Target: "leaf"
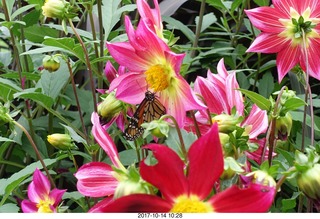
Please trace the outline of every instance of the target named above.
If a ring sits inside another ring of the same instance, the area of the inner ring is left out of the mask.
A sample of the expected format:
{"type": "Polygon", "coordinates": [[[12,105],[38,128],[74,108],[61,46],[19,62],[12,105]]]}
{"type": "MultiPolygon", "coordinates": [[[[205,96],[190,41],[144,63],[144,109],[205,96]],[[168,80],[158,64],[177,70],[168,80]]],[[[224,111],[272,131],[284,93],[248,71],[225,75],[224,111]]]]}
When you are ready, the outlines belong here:
{"type": "Polygon", "coordinates": [[[11,16],[11,20],[13,20],[19,15],[29,10],[30,9],[35,7],[37,5],[31,4],[24,6],[14,11],[11,16]]]}
{"type": "Polygon", "coordinates": [[[29,99],[34,101],[43,106],[47,108],[51,108],[52,104],[53,106],[54,101],[52,98],[46,95],[39,92],[36,92],[34,88],[30,88],[32,89],[25,89],[24,91],[20,92],[14,94],[14,98],[18,98],[29,99]]]}
{"type": "MultiPolygon", "coordinates": [[[[36,168],[40,169],[41,170],[43,168],[39,160],[36,162],[31,164],[27,166],[23,169],[18,172],[15,173],[7,179],[2,179],[1,182],[0,192],[0,196],[3,196],[1,202],[0,201],[0,206],[2,205],[12,192],[15,189],[19,186],[21,182],[31,175],[32,175],[36,168]]],[[[44,163],[47,167],[56,162],[58,160],[54,159],[44,159],[43,161],[44,163]]]]}
{"type": "Polygon", "coordinates": [[[237,89],[239,90],[255,103],[260,109],[269,111],[271,106],[271,102],[267,99],[261,95],[258,94],[252,91],[241,89],[237,89]]]}
{"type": "Polygon", "coordinates": [[[270,0],[254,0],[255,3],[259,6],[269,6],[270,2],[270,0]]]}
{"type": "Polygon", "coordinates": [[[287,113],[286,112],[295,110],[302,106],[306,105],[305,101],[304,101],[301,99],[297,97],[293,97],[295,98],[291,98],[287,100],[286,100],[283,106],[283,113],[287,113]]]}
{"type": "Polygon", "coordinates": [[[163,0],[163,1],[159,3],[159,5],[160,11],[162,16],[169,16],[173,15],[180,6],[188,0],[163,0]]]}
{"type": "Polygon", "coordinates": [[[227,9],[224,4],[223,4],[221,0],[206,0],[206,1],[209,5],[219,9],[227,10],[227,9]]]}
{"type": "MultiPolygon", "coordinates": [[[[209,13],[203,16],[203,21],[201,27],[201,32],[202,32],[206,29],[211,25],[217,21],[217,20],[216,16],[212,13],[209,13]]],[[[196,25],[198,26],[199,24],[199,16],[197,16],[195,20],[196,25]]]]}
{"type": "Polygon", "coordinates": [[[75,142],[84,144],[86,145],[87,143],[85,139],[84,139],[74,131],[74,129],[66,125],[62,124],[59,125],[61,125],[66,129],[67,129],[71,137],[75,142]]]}
{"type": "Polygon", "coordinates": [[[163,16],[163,21],[167,23],[168,23],[169,26],[166,27],[169,29],[179,30],[192,42],[194,42],[195,38],[195,35],[186,25],[179,21],[173,18],[169,17],[163,16]]]}
{"type": "Polygon", "coordinates": [[[12,81],[7,79],[0,78],[0,82],[1,86],[3,86],[8,88],[16,92],[21,91],[23,90],[16,84],[12,81]]]}
{"type": "Polygon", "coordinates": [[[233,0],[231,7],[231,12],[234,13],[234,12],[241,4],[243,0],[233,0]]]}
{"type": "Polygon", "coordinates": [[[8,204],[4,204],[3,206],[0,206],[0,213],[19,213],[20,209],[21,208],[16,205],[17,204],[10,203],[6,203],[8,204]]]}
{"type": "Polygon", "coordinates": [[[0,142],[16,142],[13,140],[8,138],[2,137],[0,135],[0,142]]]}
{"type": "Polygon", "coordinates": [[[265,74],[264,74],[262,78],[259,82],[258,90],[260,94],[267,98],[272,94],[274,87],[274,79],[271,73],[269,72],[265,74]]]}
{"type": "Polygon", "coordinates": [[[29,41],[37,43],[41,43],[43,42],[45,37],[51,37],[55,38],[59,37],[59,32],[49,27],[41,26],[41,27],[37,25],[32,25],[34,26],[30,26],[24,29],[25,36],[29,41]]]}
{"type": "MultiPolygon", "coordinates": [[[[80,29],[76,28],[77,33],[82,37],[89,38],[87,39],[93,40],[92,32],[91,34],[90,32],[80,29]]],[[[46,24],[42,25],[48,27],[46,28],[55,29],[60,31],[64,31],[62,27],[62,25],[52,24],[54,23],[48,23],[50,24],[46,24]]],[[[68,26],[67,28],[67,32],[70,34],[74,34],[74,33],[71,27],[68,26]]],[[[55,38],[57,38],[56,36],[55,38]]]]}
{"type": "Polygon", "coordinates": [[[54,100],[57,98],[64,86],[68,83],[70,76],[67,65],[65,62],[59,62],[61,63],[60,68],[56,71],[51,73],[45,70],[43,72],[40,79],[37,84],[35,88],[40,88],[42,89],[42,93],[50,97],[54,100]]]}

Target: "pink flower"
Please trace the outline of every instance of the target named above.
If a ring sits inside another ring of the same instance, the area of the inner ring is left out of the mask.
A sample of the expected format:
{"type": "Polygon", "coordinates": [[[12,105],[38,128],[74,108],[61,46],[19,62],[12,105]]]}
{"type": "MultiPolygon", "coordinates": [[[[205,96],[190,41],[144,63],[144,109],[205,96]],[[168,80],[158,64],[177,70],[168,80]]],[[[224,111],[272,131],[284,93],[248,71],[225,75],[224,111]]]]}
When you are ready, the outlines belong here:
{"type": "Polygon", "coordinates": [[[159,5],[157,0],[153,0],[154,6],[156,8],[152,9],[151,9],[147,2],[148,1],[142,0],[136,0],[137,8],[141,17],[150,29],[151,30],[155,33],[161,38],[164,39],[163,34],[163,27],[161,15],[159,5]]]}
{"type": "Polygon", "coordinates": [[[266,212],[272,204],[275,192],[275,188],[256,184],[250,184],[242,189],[235,185],[221,192],[210,197],[213,188],[223,171],[223,159],[222,150],[218,134],[218,128],[216,124],[207,133],[193,143],[189,149],[188,154],[188,167],[173,150],[166,146],[157,144],[149,144],[144,148],[151,150],[157,161],[156,165],[147,165],[143,160],[140,164],[140,173],[143,179],[158,188],[161,193],[161,197],[153,195],[143,194],[135,194],[123,197],[113,200],[108,200],[96,207],[90,210],[90,212],[191,212],[266,212]]]}
{"type": "Polygon", "coordinates": [[[21,204],[22,211],[25,213],[53,213],[57,212],[57,207],[61,201],[62,197],[66,190],[55,189],[51,190],[50,187],[50,183],[47,177],[37,168],[34,172],[32,181],[28,187],[28,199],[23,200],[21,204]]]}
{"type": "Polygon", "coordinates": [[[155,92],[160,101],[166,108],[167,114],[172,115],[177,121],[180,127],[183,125],[186,117],[186,111],[206,108],[196,97],[186,80],[179,74],[181,65],[185,54],[176,54],[171,51],[164,41],[159,38],[148,26],[142,19],[135,31],[128,17],[126,17],[125,21],[126,31],[130,42],[111,43],[107,42],[107,47],[112,57],[122,66],[128,68],[128,73],[124,74],[113,80],[110,86],[110,90],[116,89],[116,97],[125,102],[132,104],[138,104],[144,99],[146,90],[155,92]]]}
{"type": "MultiPolygon", "coordinates": [[[[237,81],[235,72],[228,73],[225,67],[222,58],[218,64],[217,70],[219,74],[212,74],[209,70],[207,74],[207,78],[199,77],[195,80],[194,91],[200,94],[204,99],[206,103],[211,114],[218,115],[223,114],[230,115],[234,114],[235,117],[244,115],[244,103],[242,93],[238,90],[239,86],[237,81]]],[[[264,110],[262,110],[255,105],[253,105],[249,114],[239,125],[245,128],[248,133],[250,139],[255,139],[259,134],[263,133],[267,130],[268,124],[267,112],[264,110]]],[[[201,110],[197,115],[197,121],[203,124],[208,128],[207,124],[209,119],[215,120],[215,117],[211,118],[208,118],[208,114],[206,110],[201,110]]]]}
{"type": "MultiPolygon", "coordinates": [[[[95,197],[101,197],[111,195],[113,195],[117,187],[119,182],[117,178],[115,177],[115,173],[111,166],[105,163],[101,162],[91,162],[85,164],[79,168],[79,170],[74,174],[77,179],[77,190],[82,194],[86,196],[95,197]]],[[[119,155],[116,147],[112,139],[101,125],[100,123],[98,114],[94,112],[91,118],[93,126],[92,133],[95,139],[112,161],[114,167],[121,169],[124,169],[119,159],[119,155]]]]}
{"type": "Polygon", "coordinates": [[[260,7],[245,11],[250,20],[254,26],[262,31],[246,52],[278,53],[276,61],[278,72],[278,79],[280,83],[283,78],[295,65],[299,64],[305,72],[307,68],[311,76],[319,80],[320,78],[320,65],[317,63],[320,58],[320,37],[319,39],[320,28],[319,24],[320,20],[320,2],[313,0],[273,0],[273,7],[260,7]],[[303,36],[305,33],[306,42],[304,43],[303,36]],[[306,55],[304,51],[306,46],[306,55]],[[308,59],[308,67],[306,61],[308,59]]]}

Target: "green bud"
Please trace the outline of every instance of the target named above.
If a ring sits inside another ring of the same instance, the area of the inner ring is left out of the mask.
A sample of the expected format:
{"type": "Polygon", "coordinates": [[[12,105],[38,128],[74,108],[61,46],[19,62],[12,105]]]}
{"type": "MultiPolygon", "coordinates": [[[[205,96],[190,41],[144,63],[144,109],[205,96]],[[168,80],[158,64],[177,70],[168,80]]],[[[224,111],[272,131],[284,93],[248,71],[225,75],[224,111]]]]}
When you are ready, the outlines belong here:
{"type": "Polygon", "coordinates": [[[121,101],[116,98],[114,92],[107,94],[109,95],[105,98],[103,100],[98,106],[98,114],[104,119],[108,121],[110,120],[124,110],[125,110],[125,104],[121,101]]]}
{"type": "Polygon", "coordinates": [[[9,111],[8,107],[4,106],[0,101],[0,124],[4,124],[9,123],[13,120],[9,113],[9,111]]]}
{"type": "Polygon", "coordinates": [[[219,114],[221,115],[214,116],[212,119],[213,124],[215,122],[217,122],[218,123],[219,131],[220,132],[228,134],[229,133],[233,132],[236,128],[236,127],[241,121],[241,117],[231,115],[223,114],[219,114]]]}
{"type": "Polygon", "coordinates": [[[168,123],[166,121],[162,120],[154,120],[149,123],[146,123],[142,124],[142,127],[145,128],[144,136],[146,136],[150,134],[158,138],[168,137],[170,128],[168,123]]]}
{"type": "Polygon", "coordinates": [[[310,198],[316,200],[318,203],[320,200],[320,164],[316,163],[313,167],[306,170],[307,171],[299,172],[299,174],[297,176],[297,183],[299,188],[304,194],[310,198]]]}
{"type": "Polygon", "coordinates": [[[46,55],[43,59],[43,65],[44,69],[48,70],[49,72],[53,72],[59,69],[60,67],[60,61],[58,57],[58,55],[54,55],[52,56],[46,55]]]}
{"type": "Polygon", "coordinates": [[[68,134],[62,134],[56,133],[47,136],[47,141],[54,147],[60,150],[68,150],[77,148],[74,144],[72,139],[70,135],[68,134]]]}
{"type": "Polygon", "coordinates": [[[266,186],[272,187],[276,187],[276,183],[273,177],[266,172],[261,170],[258,170],[248,174],[247,176],[253,176],[252,181],[254,183],[266,186]]]}
{"type": "Polygon", "coordinates": [[[290,137],[290,134],[292,126],[292,118],[290,113],[288,111],[285,116],[282,116],[277,119],[276,120],[276,127],[275,132],[277,136],[280,140],[286,140],[289,135],[290,137]]]}
{"type": "Polygon", "coordinates": [[[138,194],[136,193],[142,194],[146,194],[148,193],[148,189],[145,183],[140,181],[138,182],[129,179],[124,181],[119,182],[119,183],[114,194],[114,198],[118,198],[124,196],[126,196],[132,194],[138,194]]]}
{"type": "Polygon", "coordinates": [[[80,10],[76,7],[71,6],[70,3],[64,0],[46,0],[44,5],[42,7],[42,14],[47,17],[52,18],[65,19],[74,18],[76,15],[77,17],[77,11],[80,10]]]}

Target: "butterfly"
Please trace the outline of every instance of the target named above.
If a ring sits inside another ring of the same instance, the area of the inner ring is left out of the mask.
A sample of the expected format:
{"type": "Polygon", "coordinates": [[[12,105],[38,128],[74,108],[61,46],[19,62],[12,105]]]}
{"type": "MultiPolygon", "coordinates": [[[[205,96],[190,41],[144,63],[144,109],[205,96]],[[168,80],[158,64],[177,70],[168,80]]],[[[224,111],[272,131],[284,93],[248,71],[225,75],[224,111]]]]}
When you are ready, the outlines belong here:
{"type": "Polygon", "coordinates": [[[144,129],[141,125],[142,123],[147,122],[151,122],[152,120],[156,120],[166,113],[166,109],[156,97],[154,93],[148,91],[145,93],[145,97],[143,100],[139,105],[133,116],[130,119],[128,127],[125,129],[124,134],[125,139],[132,141],[139,137],[139,136],[143,134],[144,130],[144,129]]]}

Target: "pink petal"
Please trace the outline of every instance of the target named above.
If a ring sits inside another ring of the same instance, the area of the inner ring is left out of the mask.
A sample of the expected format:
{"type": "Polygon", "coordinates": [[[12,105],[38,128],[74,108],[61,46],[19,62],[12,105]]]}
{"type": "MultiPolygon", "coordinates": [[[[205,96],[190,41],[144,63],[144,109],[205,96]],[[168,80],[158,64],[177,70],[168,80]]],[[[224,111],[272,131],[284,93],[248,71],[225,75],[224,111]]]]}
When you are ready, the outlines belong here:
{"type": "Polygon", "coordinates": [[[113,164],[117,167],[118,167],[119,155],[116,147],[113,141],[113,140],[101,125],[100,122],[100,120],[98,114],[95,112],[93,112],[91,116],[91,121],[93,125],[92,129],[92,133],[95,139],[98,143],[103,149],[107,154],[111,160],[113,164]]]}
{"type": "Polygon", "coordinates": [[[159,189],[166,200],[170,201],[174,201],[172,200],[182,194],[188,194],[187,180],[184,174],[184,169],[185,165],[177,154],[171,149],[164,145],[154,144],[150,144],[143,148],[152,150],[154,156],[157,160],[157,164],[149,167],[143,160],[140,164],[140,173],[143,179],[150,183],[159,189]]]}
{"type": "Polygon", "coordinates": [[[150,66],[149,60],[146,60],[137,55],[135,50],[130,43],[124,42],[115,43],[111,43],[107,42],[107,44],[106,44],[110,54],[114,58],[116,62],[123,66],[127,66],[130,71],[137,72],[143,71],[145,69],[149,66],[150,66]]]}
{"type": "Polygon", "coordinates": [[[111,83],[112,82],[115,77],[116,79],[117,72],[116,70],[110,61],[108,60],[106,64],[105,69],[104,69],[107,80],[111,83]]]}
{"type": "Polygon", "coordinates": [[[288,46],[288,47],[279,52],[276,59],[276,63],[278,71],[278,79],[279,83],[280,83],[285,75],[297,64],[298,64],[301,53],[299,46],[294,47],[292,46],[288,46]]]}
{"type": "Polygon", "coordinates": [[[97,203],[98,207],[95,206],[88,212],[93,213],[103,213],[112,212],[116,213],[125,212],[169,212],[172,206],[167,202],[158,196],[142,194],[133,194],[135,195],[124,196],[114,200],[113,201],[109,200],[103,201],[103,203],[97,203]]]}
{"type": "Polygon", "coordinates": [[[145,74],[141,73],[137,73],[131,72],[120,76],[111,83],[110,88],[116,88],[116,98],[123,101],[124,102],[132,104],[140,104],[143,99],[144,99],[147,88],[146,78],[145,74]]]}
{"type": "Polygon", "coordinates": [[[144,19],[149,28],[155,33],[157,33],[157,29],[158,31],[162,31],[162,22],[159,5],[157,0],[152,1],[154,2],[155,9],[151,9],[147,2],[144,0],[137,0],[136,2],[139,13],[141,17],[141,19],[144,19]]]}
{"type": "Polygon", "coordinates": [[[287,19],[285,18],[289,19],[290,18],[289,14],[287,14],[275,8],[267,7],[259,7],[257,8],[252,9],[248,10],[245,10],[245,12],[248,17],[253,25],[264,32],[277,34],[285,30],[285,27],[279,21],[280,18],[287,19]]]}
{"type": "Polygon", "coordinates": [[[37,168],[36,168],[35,172],[34,170],[33,178],[32,182],[29,184],[28,189],[28,196],[31,201],[37,203],[41,200],[44,200],[49,194],[51,186],[49,181],[47,177],[37,168]]]}
{"type": "Polygon", "coordinates": [[[233,213],[263,213],[268,211],[271,206],[273,202],[274,198],[276,192],[274,188],[264,186],[256,184],[252,184],[247,188],[241,189],[236,186],[235,185],[218,194],[213,196],[209,201],[212,205],[214,209],[214,212],[233,213]]]}
{"type": "Polygon", "coordinates": [[[209,195],[212,190],[214,184],[219,178],[223,171],[223,157],[222,148],[219,137],[218,125],[215,123],[208,132],[193,143],[190,148],[188,152],[189,162],[188,177],[190,192],[190,194],[196,194],[200,199],[204,199],[209,195]]]}
{"type": "Polygon", "coordinates": [[[309,70],[308,71],[310,75],[311,76],[319,80],[320,80],[320,67],[319,63],[320,57],[320,53],[319,51],[320,47],[319,42],[320,44],[319,39],[310,39],[309,46],[307,49],[307,57],[306,57],[303,55],[301,55],[300,60],[301,66],[304,70],[305,71],[309,70]],[[308,67],[307,69],[307,64],[306,59],[308,59],[308,67]]]}
{"type": "Polygon", "coordinates": [[[250,113],[243,123],[240,125],[244,127],[250,124],[252,127],[249,135],[251,140],[255,138],[259,135],[266,132],[266,131],[268,127],[268,118],[267,113],[265,110],[261,110],[258,106],[254,104],[251,109],[250,113]]]}
{"type": "Polygon", "coordinates": [[[114,192],[118,184],[118,180],[114,178],[113,173],[112,167],[107,164],[100,162],[91,162],[84,165],[74,174],[77,179],[77,190],[82,194],[86,196],[95,197],[101,197],[114,194],[114,192]]]}
{"type": "Polygon", "coordinates": [[[252,52],[271,53],[276,53],[280,51],[289,46],[290,40],[289,42],[286,38],[280,37],[277,35],[279,34],[265,33],[260,33],[259,35],[254,41],[251,45],[246,52],[252,52]]]}
{"type": "Polygon", "coordinates": [[[169,50],[168,50],[164,51],[164,52],[167,62],[171,65],[175,72],[177,77],[181,77],[180,73],[180,69],[184,58],[186,54],[177,54],[169,50]]]}
{"type": "Polygon", "coordinates": [[[38,212],[38,207],[37,209],[36,203],[34,203],[28,200],[23,200],[21,204],[21,208],[23,213],[34,213],[38,212]]]}
{"type": "Polygon", "coordinates": [[[51,191],[49,196],[51,200],[54,200],[53,207],[56,208],[60,203],[62,199],[63,194],[68,190],[64,189],[66,190],[55,189],[57,188],[54,189],[51,191]]]}
{"type": "Polygon", "coordinates": [[[227,78],[226,79],[226,90],[227,98],[229,106],[230,112],[229,112],[231,115],[231,110],[234,106],[235,107],[238,113],[238,115],[243,116],[244,106],[242,94],[238,89],[240,88],[238,83],[236,79],[236,72],[232,72],[234,73],[229,74],[227,78]]]}

